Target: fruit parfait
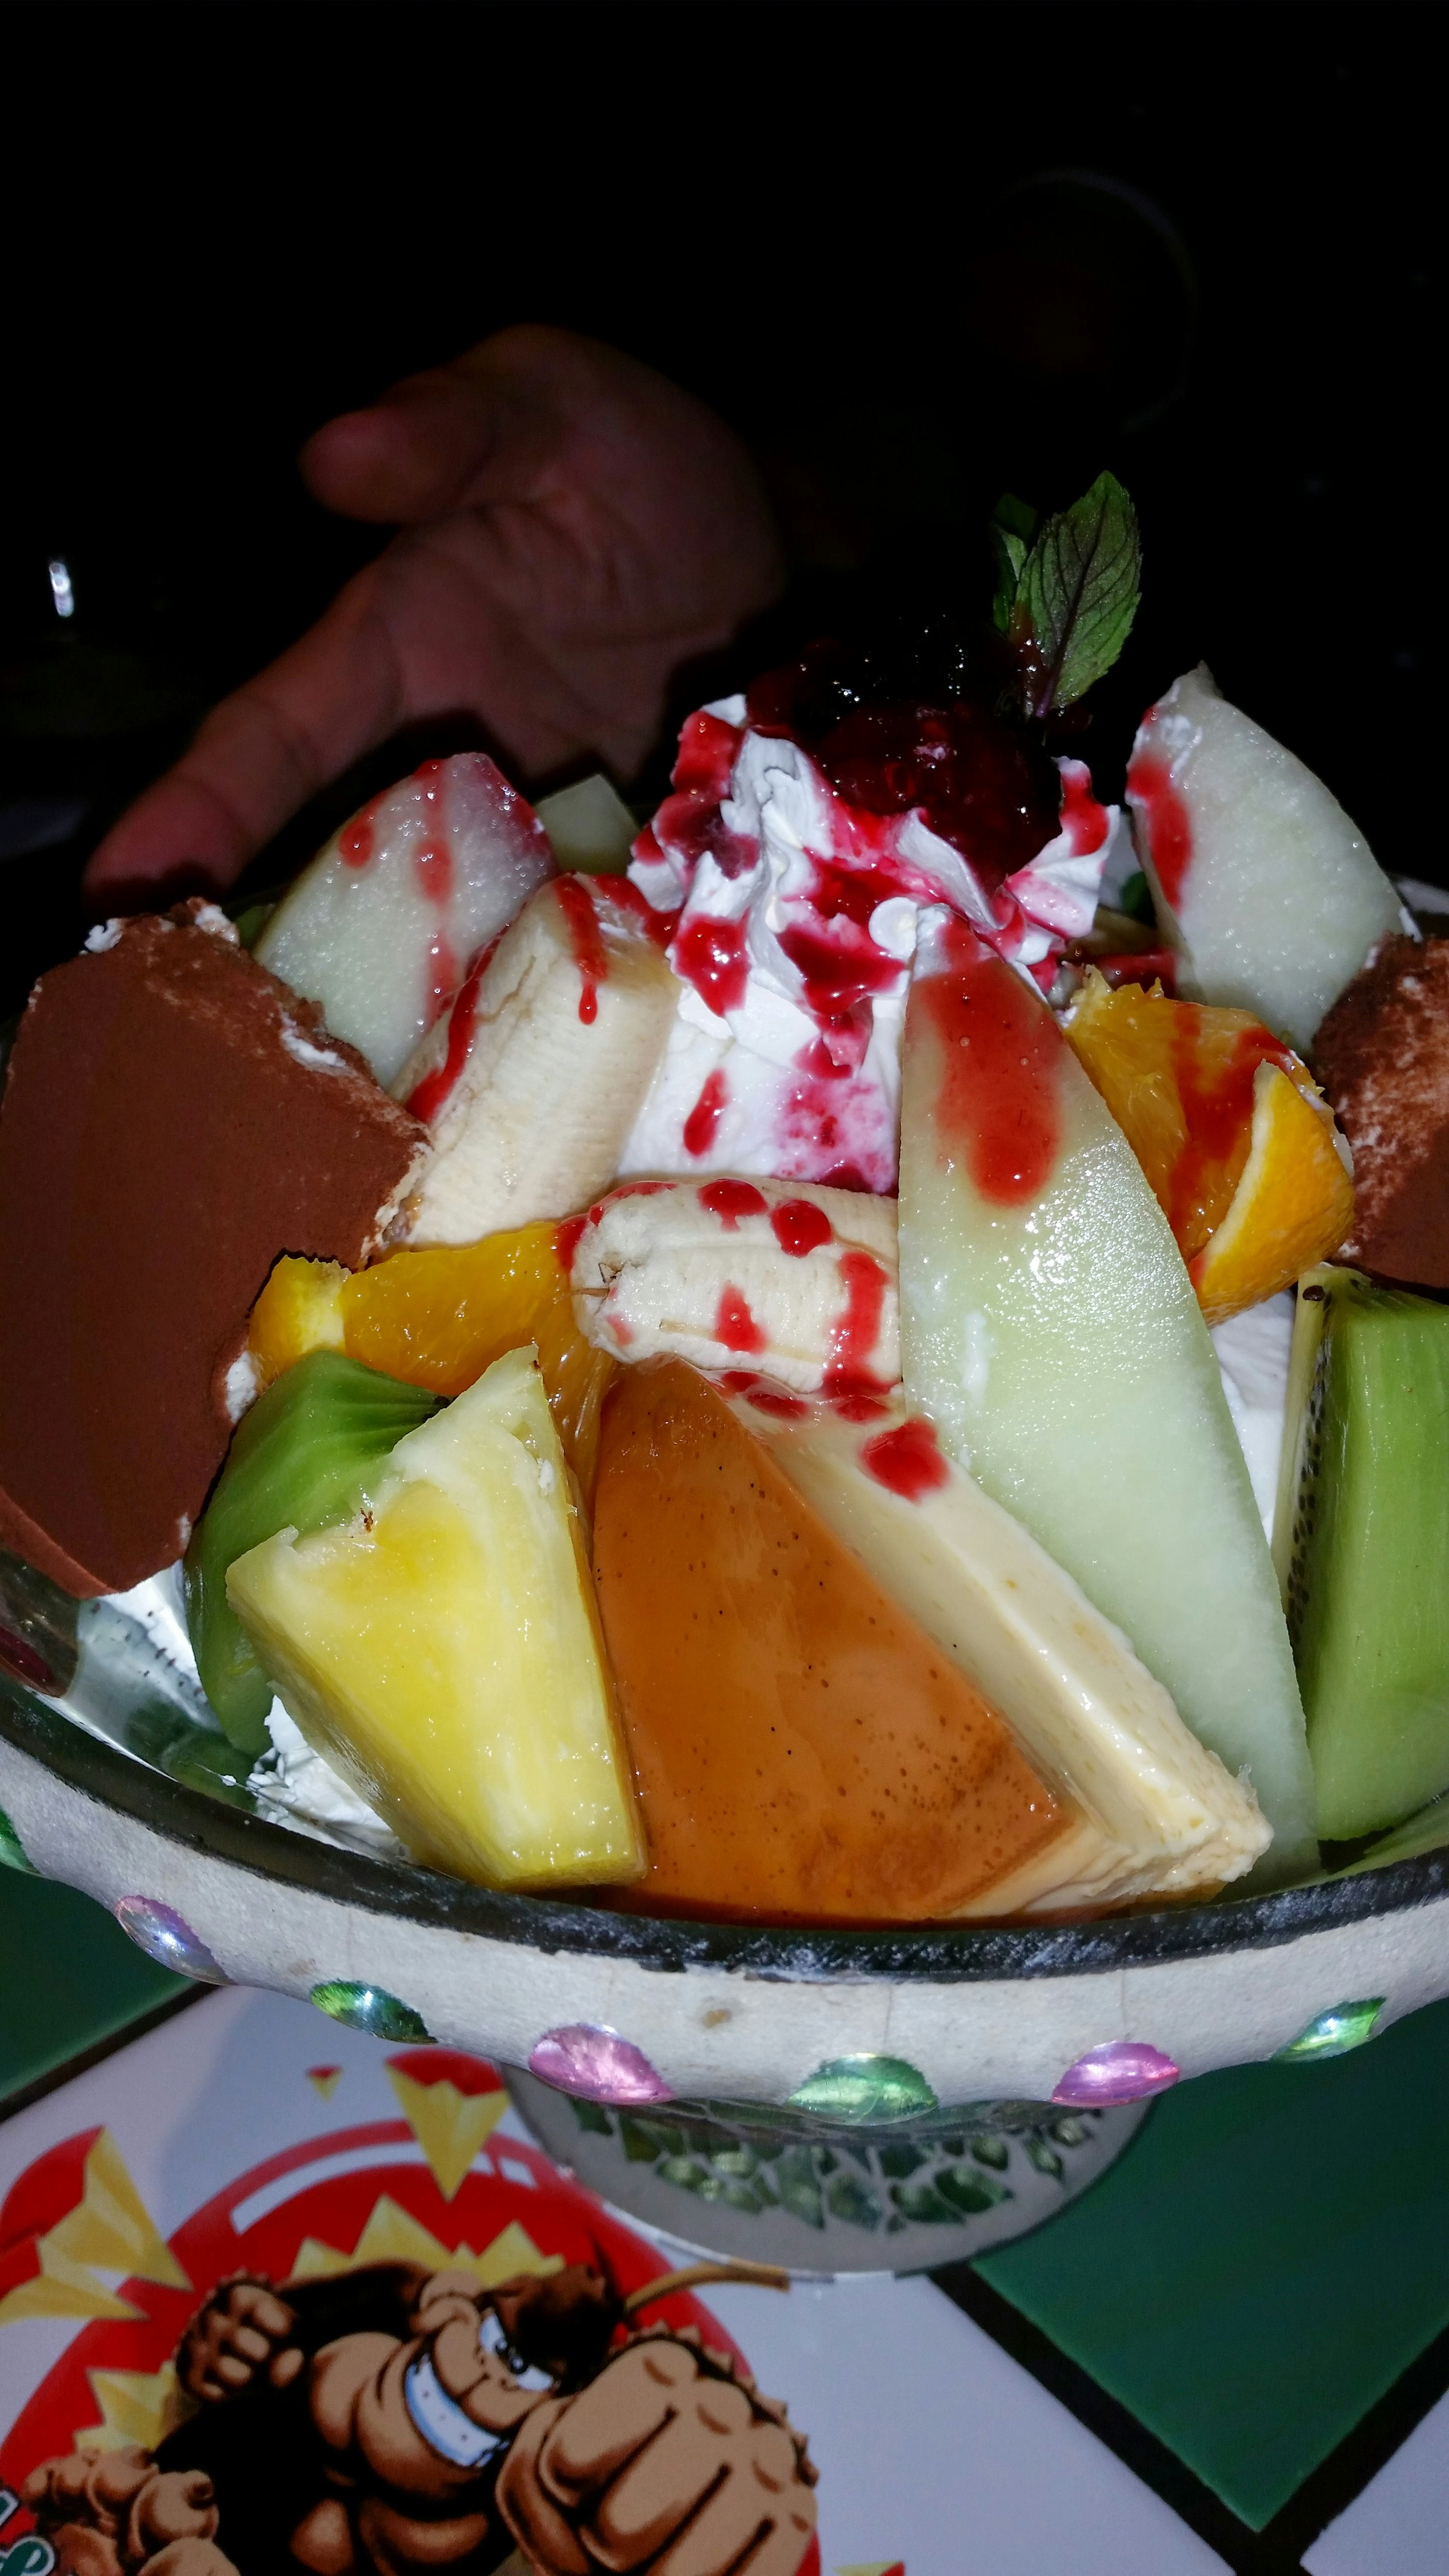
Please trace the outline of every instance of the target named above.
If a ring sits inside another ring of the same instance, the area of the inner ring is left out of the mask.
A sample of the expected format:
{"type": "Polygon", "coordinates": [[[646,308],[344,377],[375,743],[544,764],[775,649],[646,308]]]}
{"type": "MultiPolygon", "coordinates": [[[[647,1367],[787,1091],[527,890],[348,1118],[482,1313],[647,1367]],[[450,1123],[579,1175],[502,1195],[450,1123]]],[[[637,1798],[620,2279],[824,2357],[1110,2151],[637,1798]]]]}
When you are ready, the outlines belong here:
{"type": "Polygon", "coordinates": [[[34,989],[0,1109],[0,1536],[49,1582],[174,1631],[202,1722],[262,1813],[494,1887],[682,1916],[830,1926],[1079,1918],[1310,1877],[1331,1845],[1432,1839],[1449,1772],[1449,1348],[1448,943],[1423,937],[1331,793],[1195,671],[1148,709],[1130,759],[1126,814],[1097,800],[1073,711],[1120,650],[1138,602],[1138,536],[1128,500],[1108,475],[1056,518],[1002,505],[993,619],[965,641],[932,633],[870,653],[828,642],[685,723],[671,793],[642,829],[602,778],[531,807],[482,756],[428,762],[349,821],[279,901],[233,922],[208,903],[106,924],[34,989]]]}

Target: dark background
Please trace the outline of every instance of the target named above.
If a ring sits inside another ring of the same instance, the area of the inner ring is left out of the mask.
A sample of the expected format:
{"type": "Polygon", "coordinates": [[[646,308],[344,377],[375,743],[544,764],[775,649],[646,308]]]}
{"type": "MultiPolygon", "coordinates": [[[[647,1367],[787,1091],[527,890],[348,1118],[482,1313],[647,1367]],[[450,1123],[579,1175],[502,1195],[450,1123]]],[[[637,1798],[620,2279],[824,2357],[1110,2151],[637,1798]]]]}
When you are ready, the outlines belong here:
{"type": "MultiPolygon", "coordinates": [[[[208,702],[286,644],[381,537],[330,519],[304,495],[292,457],[315,424],[508,321],[541,318],[589,330],[651,361],[716,403],[753,443],[788,524],[792,591],[748,661],[877,598],[956,598],[981,578],[980,522],[1004,484],[1059,505],[1110,463],[1138,499],[1147,549],[1145,610],[1084,747],[1113,793],[1139,709],[1185,664],[1206,656],[1225,690],[1322,770],[1389,867],[1449,882],[1438,768],[1443,482],[1439,346],[1445,319],[1439,9],[1164,0],[1161,6],[671,5],[321,5],[64,8],[5,12],[3,521],[0,525],[0,1009],[79,929],[78,869],[109,819],[176,751],[208,702]],[[46,566],[69,564],[77,613],[56,618],[46,566]]],[[[251,872],[261,882],[331,826],[320,809],[251,872]]]]}

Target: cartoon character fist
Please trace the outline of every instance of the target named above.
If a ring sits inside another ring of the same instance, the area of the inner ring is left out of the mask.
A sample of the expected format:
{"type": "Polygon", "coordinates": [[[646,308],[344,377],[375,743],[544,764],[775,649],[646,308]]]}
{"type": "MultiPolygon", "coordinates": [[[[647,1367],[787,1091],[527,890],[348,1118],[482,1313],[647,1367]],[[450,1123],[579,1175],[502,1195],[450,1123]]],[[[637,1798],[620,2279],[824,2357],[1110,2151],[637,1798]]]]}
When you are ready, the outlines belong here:
{"type": "Polygon", "coordinates": [[[178,2377],[188,2394],[206,2403],[236,2396],[264,2366],[271,2384],[279,2389],[289,2385],[303,2367],[303,2351],[290,2341],[295,2327],[294,2313],[265,2281],[239,2274],[219,2285],[188,2326],[178,2356],[178,2377]]]}
{"type": "Polygon", "coordinates": [[[215,2544],[218,2517],[211,2479],[199,2470],[159,2472],[149,2453],[130,2445],[108,2453],[82,2453],[41,2464],[25,2481],[21,2496],[34,2512],[39,2530],[54,2548],[59,2576],[237,2576],[232,2564],[215,2544]]]}
{"type": "Polygon", "coordinates": [[[544,2403],[523,2423],[500,2474],[496,2501],[530,2565],[550,2576],[623,2576],[646,2567],[662,2576],[687,2565],[689,2576],[722,2576],[748,2561],[751,2576],[795,2576],[815,2526],[814,2471],[781,2406],[762,2398],[693,2335],[654,2330],[635,2338],[576,2396],[544,2403]],[[677,2560],[672,2545],[688,2525],[686,2556],[677,2560]]]}

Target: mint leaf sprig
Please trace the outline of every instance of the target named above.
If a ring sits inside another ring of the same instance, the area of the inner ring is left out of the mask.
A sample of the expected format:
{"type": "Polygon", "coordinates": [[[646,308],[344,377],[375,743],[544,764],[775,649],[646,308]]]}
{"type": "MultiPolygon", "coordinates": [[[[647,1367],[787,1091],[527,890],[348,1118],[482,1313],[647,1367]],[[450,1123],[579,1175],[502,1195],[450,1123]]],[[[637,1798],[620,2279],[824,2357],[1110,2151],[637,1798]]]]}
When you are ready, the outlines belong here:
{"type": "Polygon", "coordinates": [[[1141,545],[1135,510],[1125,490],[1110,472],[1103,472],[1080,501],[1041,522],[1036,511],[1009,493],[998,503],[990,526],[998,573],[993,602],[993,622],[1013,646],[1021,672],[1024,713],[1041,720],[1074,704],[1115,663],[1129,634],[1140,599],[1141,545]]]}

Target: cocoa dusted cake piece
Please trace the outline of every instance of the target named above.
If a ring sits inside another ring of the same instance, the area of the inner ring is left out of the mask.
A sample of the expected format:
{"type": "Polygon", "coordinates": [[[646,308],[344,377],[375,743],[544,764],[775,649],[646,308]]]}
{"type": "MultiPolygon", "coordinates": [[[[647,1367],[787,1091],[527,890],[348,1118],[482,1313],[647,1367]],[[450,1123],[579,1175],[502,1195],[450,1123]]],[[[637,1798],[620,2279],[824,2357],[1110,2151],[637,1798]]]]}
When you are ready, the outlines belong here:
{"type": "Polygon", "coordinates": [[[328,1036],[318,1011],[248,957],[218,908],[194,900],[165,917],[143,916],[93,931],[86,951],[37,983],[18,1032],[0,1111],[0,1541],[78,1596],[127,1589],[182,1554],[251,1389],[244,1345],[248,1311],[283,1251],[360,1265],[380,1243],[426,1150],[426,1130],[380,1090],[357,1052],[328,1036]]]}
{"type": "Polygon", "coordinates": [[[1353,1150],[1356,1209],[1354,1231],[1339,1255],[1388,1280],[1431,1289],[1449,1289],[1449,937],[1386,939],[1333,1005],[1318,1029],[1312,1048],[1314,1067],[1353,1150]]]}

